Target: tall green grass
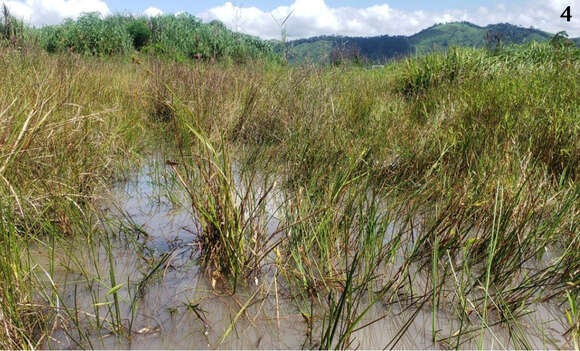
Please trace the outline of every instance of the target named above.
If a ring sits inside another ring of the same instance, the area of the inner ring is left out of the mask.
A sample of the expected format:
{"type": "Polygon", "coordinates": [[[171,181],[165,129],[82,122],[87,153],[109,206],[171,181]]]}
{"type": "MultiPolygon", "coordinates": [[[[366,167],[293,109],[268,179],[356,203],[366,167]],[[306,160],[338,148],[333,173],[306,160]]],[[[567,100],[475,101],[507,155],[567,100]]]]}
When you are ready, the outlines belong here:
{"type": "MultiPolygon", "coordinates": [[[[342,291],[341,283],[354,280],[337,278],[349,270],[339,260],[371,254],[370,245],[353,252],[346,248],[360,241],[361,226],[351,226],[358,217],[352,205],[365,197],[345,190],[359,182],[359,176],[370,173],[372,186],[381,190],[379,198],[402,206],[393,218],[401,223],[400,235],[383,242],[375,242],[380,249],[390,248],[403,263],[398,274],[384,286],[396,287],[410,294],[404,301],[419,309],[429,303],[433,306],[433,342],[447,342],[453,333],[437,329],[437,310],[443,305],[455,305],[462,324],[456,345],[472,342],[477,330],[487,335],[492,325],[502,324],[515,331],[514,344],[529,347],[526,335],[522,336],[518,320],[525,312],[525,307],[548,299],[564,299],[570,271],[560,264],[578,258],[568,250],[557,260],[542,262],[543,252],[559,250],[577,241],[578,167],[578,126],[578,49],[533,44],[523,47],[494,51],[459,49],[393,64],[381,72],[369,72],[358,68],[288,69],[284,78],[274,69],[259,77],[242,73],[249,95],[236,94],[218,83],[217,91],[234,105],[208,105],[222,114],[194,114],[193,118],[215,142],[223,142],[223,133],[237,136],[231,142],[239,148],[266,147],[274,156],[265,167],[274,167],[291,199],[285,202],[287,237],[282,254],[287,259],[283,273],[306,323],[312,324],[315,305],[324,305],[318,294],[342,291]],[[427,293],[417,295],[417,282],[428,276],[433,283],[427,293]],[[276,113],[275,123],[251,124],[252,118],[246,115],[249,102],[254,120],[267,122],[268,113],[276,113]],[[448,289],[458,289],[454,298],[442,293],[448,289]],[[411,241],[412,247],[401,248],[400,242],[411,241]],[[478,316],[476,324],[468,314],[478,316]]],[[[343,299],[331,301],[324,346],[334,345],[338,318],[354,321],[357,308],[343,316],[346,306],[343,299]]],[[[370,223],[364,210],[359,218],[370,223]]],[[[345,336],[337,345],[348,346],[345,336]]],[[[210,189],[200,186],[200,193],[208,193],[210,189]]]]}
{"type": "Polygon", "coordinates": [[[0,69],[3,89],[0,95],[0,172],[2,200],[2,246],[4,251],[0,264],[3,274],[2,281],[8,284],[1,292],[0,301],[3,326],[0,347],[9,348],[38,348],[37,342],[45,340],[47,327],[42,324],[49,321],[58,300],[53,294],[39,294],[39,286],[35,282],[44,281],[45,274],[26,260],[28,247],[39,242],[49,243],[55,237],[75,237],[85,232],[82,223],[89,222],[90,204],[99,186],[123,174],[128,165],[127,160],[135,157],[137,151],[143,149],[146,141],[137,137],[148,123],[148,117],[140,116],[140,110],[128,108],[122,116],[116,112],[119,106],[140,106],[131,99],[132,90],[138,86],[121,77],[131,74],[130,70],[107,76],[103,75],[115,63],[75,61],[65,57],[53,57],[37,51],[34,55],[26,55],[10,49],[1,49],[0,54],[4,63],[0,69]],[[47,296],[46,304],[38,300],[39,296],[47,296]],[[110,82],[120,83],[111,87],[110,82]]]}
{"type": "Polygon", "coordinates": [[[155,16],[151,18],[116,15],[103,18],[97,13],[87,13],[74,20],[68,20],[59,25],[45,26],[38,29],[29,29],[36,37],[40,46],[50,52],[63,52],[70,51],[81,54],[99,56],[134,54],[136,50],[179,61],[188,60],[223,60],[241,63],[257,59],[275,60],[273,49],[267,42],[251,36],[232,32],[219,22],[204,23],[199,19],[189,14],[155,16]]]}
{"type": "MultiPolygon", "coordinates": [[[[160,145],[172,148],[174,157],[167,162],[190,198],[210,284],[231,293],[266,279],[273,270],[280,279],[280,289],[293,301],[309,330],[305,347],[356,347],[360,330],[392,316],[393,305],[410,314],[392,340],[376,347],[396,347],[421,312],[430,311],[430,338],[437,346],[488,348],[497,326],[511,331],[508,347],[533,347],[522,322],[533,307],[547,302],[563,307],[562,315],[567,321],[569,348],[577,342],[580,233],[579,222],[580,101],[578,48],[533,44],[494,51],[459,49],[392,63],[381,70],[368,71],[358,67],[288,67],[267,61],[253,67],[218,63],[172,63],[146,56],[130,64],[121,58],[84,57],[69,53],[51,55],[38,51],[31,55],[8,48],[0,49],[0,82],[4,88],[0,93],[0,168],[2,244],[1,277],[0,303],[2,347],[33,348],[51,331],[47,326],[60,298],[49,292],[40,300],[30,292],[29,278],[35,274],[22,258],[30,242],[50,243],[78,237],[99,213],[91,206],[99,189],[124,176],[124,171],[160,145]],[[267,228],[269,195],[277,194],[277,227],[272,234],[267,228]],[[443,329],[440,317],[454,315],[459,323],[457,331],[443,329]],[[384,306],[383,314],[368,320],[370,309],[384,306]]],[[[124,323],[119,295],[125,288],[113,271],[105,270],[108,294],[103,308],[93,327],[105,327],[130,338],[131,332],[124,323]]],[[[158,23],[180,24],[180,20],[159,18],[158,23]]],[[[89,345],[88,338],[80,333],[78,345],[89,345]]],[[[245,307],[235,317],[242,318],[245,307]]]]}
{"type": "Polygon", "coordinates": [[[104,17],[98,13],[84,13],[75,20],[67,19],[61,24],[43,26],[39,28],[26,25],[10,13],[7,6],[3,4],[0,19],[0,45],[23,49],[36,49],[41,48],[51,53],[67,52],[93,56],[131,55],[141,52],[182,62],[190,60],[221,61],[240,63],[257,60],[280,61],[270,43],[253,36],[233,32],[218,20],[206,24],[191,14],[167,15],[151,17],[138,17],[120,14],[104,17]]]}

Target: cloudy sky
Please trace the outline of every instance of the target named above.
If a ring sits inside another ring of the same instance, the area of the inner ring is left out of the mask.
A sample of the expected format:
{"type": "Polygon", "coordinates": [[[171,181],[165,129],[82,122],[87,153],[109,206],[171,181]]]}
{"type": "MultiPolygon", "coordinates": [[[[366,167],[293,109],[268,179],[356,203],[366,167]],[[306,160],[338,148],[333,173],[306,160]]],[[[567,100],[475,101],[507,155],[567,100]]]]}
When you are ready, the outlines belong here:
{"type": "Polygon", "coordinates": [[[0,0],[0,3],[6,3],[13,14],[34,25],[52,24],[57,23],[68,17],[74,18],[83,12],[97,11],[105,15],[116,13],[144,14],[150,16],[166,13],[188,12],[208,21],[217,18],[233,29],[264,38],[280,38],[280,28],[278,22],[291,13],[287,23],[287,34],[289,39],[293,39],[325,34],[334,34],[360,36],[412,34],[436,23],[455,21],[468,21],[481,25],[504,22],[542,29],[553,33],[564,30],[574,37],[580,36],[580,0],[438,0],[306,0],[274,1],[258,0],[226,1],[222,0],[174,1],[144,0],[0,0]],[[567,6],[571,6],[573,18],[568,22],[560,16],[567,6]]]}

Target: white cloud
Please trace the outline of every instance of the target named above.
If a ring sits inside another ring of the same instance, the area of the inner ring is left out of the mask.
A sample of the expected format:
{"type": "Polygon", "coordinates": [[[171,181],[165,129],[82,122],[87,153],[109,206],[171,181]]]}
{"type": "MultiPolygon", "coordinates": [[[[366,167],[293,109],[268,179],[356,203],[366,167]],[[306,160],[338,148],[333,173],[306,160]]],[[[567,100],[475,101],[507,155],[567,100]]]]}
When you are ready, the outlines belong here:
{"type": "Polygon", "coordinates": [[[14,0],[10,1],[0,1],[0,4],[6,4],[9,10],[14,16],[24,20],[26,22],[34,25],[53,24],[59,23],[66,18],[77,18],[81,13],[90,12],[97,12],[104,16],[111,14],[108,6],[103,0],[31,0],[19,1],[14,0]]]}
{"type": "MultiPolygon", "coordinates": [[[[436,23],[455,21],[469,21],[479,25],[507,22],[528,27],[532,26],[553,33],[564,30],[574,37],[580,36],[580,21],[574,20],[568,22],[559,16],[569,4],[569,0],[530,0],[525,4],[517,6],[509,3],[492,6],[481,6],[474,10],[451,9],[440,11],[411,11],[396,9],[385,3],[364,8],[346,7],[330,7],[325,0],[293,0],[293,4],[278,7],[268,12],[255,7],[238,7],[229,2],[202,12],[198,16],[207,21],[218,19],[233,29],[265,38],[281,38],[281,29],[279,24],[288,14],[292,13],[286,25],[288,39],[293,39],[328,34],[359,36],[390,35],[407,35],[415,33],[436,23]]],[[[31,24],[36,25],[60,23],[64,18],[77,18],[82,12],[98,12],[104,16],[112,14],[105,0],[0,0],[0,4],[5,3],[13,14],[31,24]]],[[[147,16],[155,16],[163,14],[162,10],[150,6],[143,12],[147,16]]]]}
{"type": "Polygon", "coordinates": [[[233,29],[264,38],[281,39],[281,29],[278,23],[292,12],[286,26],[288,39],[334,34],[355,36],[396,35],[406,35],[413,34],[436,23],[459,21],[468,21],[482,26],[495,23],[506,22],[527,27],[533,27],[553,33],[564,30],[574,37],[580,36],[580,21],[567,22],[559,16],[565,8],[567,0],[530,0],[527,4],[519,6],[500,4],[493,6],[482,6],[474,10],[451,9],[440,11],[409,11],[396,9],[386,4],[372,6],[365,8],[343,7],[329,7],[324,0],[295,0],[291,6],[280,6],[268,12],[255,7],[238,7],[229,2],[203,12],[198,16],[207,21],[217,19],[233,29]]]}
{"type": "Polygon", "coordinates": [[[151,7],[153,6],[149,7],[144,11],[144,15],[148,17],[152,17],[159,16],[163,14],[163,11],[155,7],[151,7]]]}

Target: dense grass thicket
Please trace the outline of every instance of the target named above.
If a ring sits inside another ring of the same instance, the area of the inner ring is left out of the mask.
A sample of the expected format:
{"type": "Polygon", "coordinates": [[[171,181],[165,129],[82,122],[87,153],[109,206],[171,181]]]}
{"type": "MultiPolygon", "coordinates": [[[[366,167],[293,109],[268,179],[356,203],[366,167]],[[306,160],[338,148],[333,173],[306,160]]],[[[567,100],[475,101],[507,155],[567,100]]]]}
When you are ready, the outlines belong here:
{"type": "MultiPolygon", "coordinates": [[[[0,212],[0,348],[36,348],[46,341],[56,324],[77,319],[73,306],[64,306],[57,286],[49,284],[51,273],[31,263],[27,253],[30,245],[51,248],[62,240],[84,235],[104,235],[94,219],[100,215],[93,200],[128,168],[162,145],[170,150],[170,168],[189,195],[191,208],[200,222],[201,261],[213,285],[229,294],[270,272],[309,326],[309,347],[352,348],[359,328],[372,326],[360,322],[372,306],[399,306],[406,311],[432,311],[432,342],[441,347],[498,347],[483,338],[494,325],[509,331],[508,349],[534,346],[521,321],[539,304],[554,303],[566,323],[563,345],[545,338],[545,347],[578,348],[580,323],[580,51],[574,47],[534,43],[500,50],[456,49],[391,63],[379,71],[355,67],[289,67],[270,62],[250,66],[191,61],[173,64],[144,54],[134,62],[100,56],[136,48],[205,57],[252,57],[270,50],[258,41],[229,33],[218,24],[202,25],[190,16],[161,16],[149,20],[114,17],[102,20],[90,15],[71,23],[39,29],[39,43],[57,53],[0,48],[0,212]],[[283,195],[279,231],[272,235],[264,226],[262,203],[274,189],[283,195]],[[250,183],[259,181],[260,196],[240,196],[234,178],[250,183]],[[438,325],[438,312],[460,321],[452,331],[438,325]],[[237,49],[226,43],[248,40],[237,49]],[[195,36],[178,34],[193,29],[195,36]],[[90,22],[91,31],[79,29],[90,22]],[[40,294],[48,286],[53,293],[40,294]]],[[[118,337],[130,338],[133,332],[117,311],[113,330],[118,337]]],[[[394,347],[409,325],[397,332],[390,344],[375,347],[394,347]]],[[[114,279],[109,290],[118,305],[114,279]]],[[[387,310],[381,320],[396,312],[387,310]]],[[[78,347],[88,347],[81,338],[78,347]]]]}
{"type": "Polygon", "coordinates": [[[200,60],[228,60],[240,63],[257,59],[276,60],[271,44],[258,38],[230,31],[219,21],[204,23],[193,15],[186,14],[157,16],[149,18],[126,15],[114,15],[103,18],[97,13],[82,14],[77,20],[67,19],[61,24],[34,28],[26,26],[10,15],[6,10],[0,27],[5,41],[10,42],[15,46],[38,46],[52,53],[63,52],[73,52],[85,55],[102,56],[134,54],[136,50],[180,61],[191,59],[200,60]]]}

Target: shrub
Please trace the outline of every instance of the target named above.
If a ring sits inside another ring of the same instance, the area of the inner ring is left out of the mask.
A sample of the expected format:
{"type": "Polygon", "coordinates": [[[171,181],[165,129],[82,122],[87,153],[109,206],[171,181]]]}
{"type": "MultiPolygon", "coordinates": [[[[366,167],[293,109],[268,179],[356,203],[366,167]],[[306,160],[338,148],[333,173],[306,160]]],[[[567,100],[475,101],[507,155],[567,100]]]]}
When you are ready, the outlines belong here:
{"type": "Polygon", "coordinates": [[[127,28],[133,40],[133,44],[136,49],[139,50],[149,43],[151,36],[151,31],[146,20],[142,19],[138,19],[131,23],[127,28]]]}

